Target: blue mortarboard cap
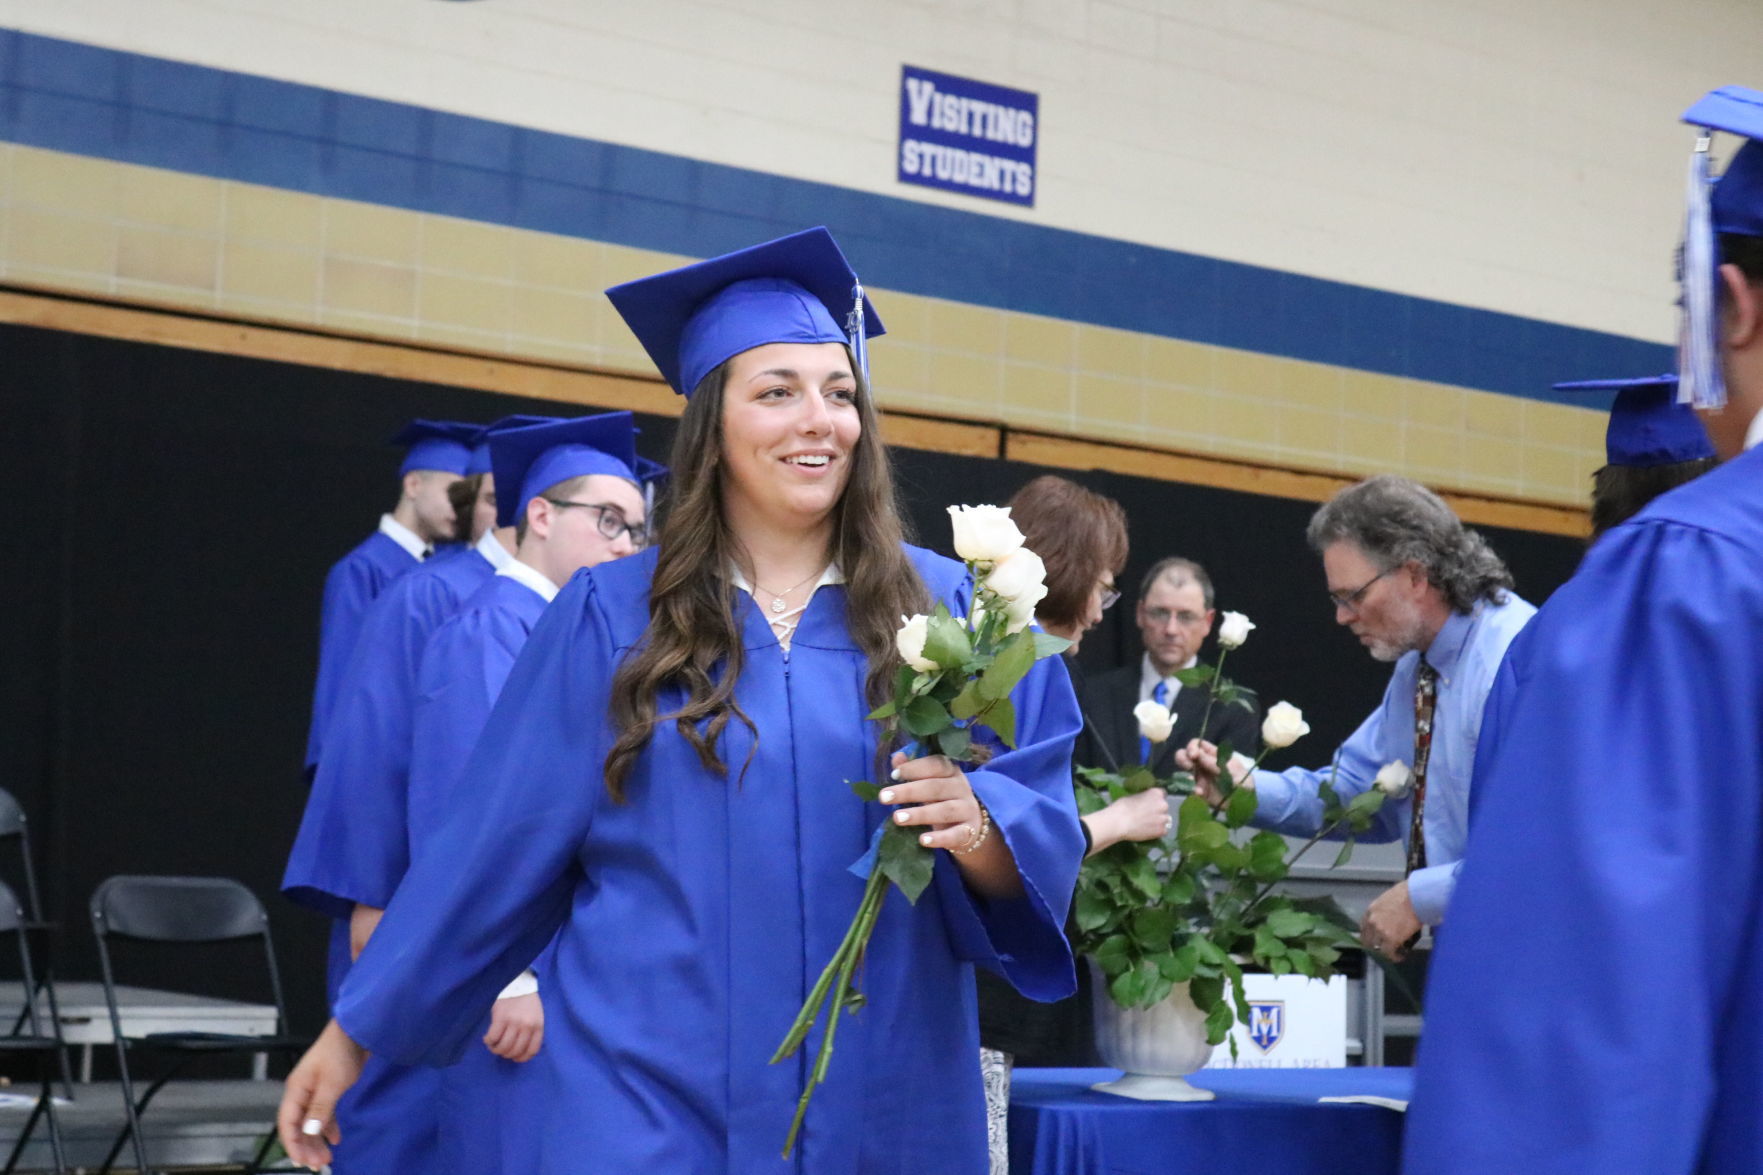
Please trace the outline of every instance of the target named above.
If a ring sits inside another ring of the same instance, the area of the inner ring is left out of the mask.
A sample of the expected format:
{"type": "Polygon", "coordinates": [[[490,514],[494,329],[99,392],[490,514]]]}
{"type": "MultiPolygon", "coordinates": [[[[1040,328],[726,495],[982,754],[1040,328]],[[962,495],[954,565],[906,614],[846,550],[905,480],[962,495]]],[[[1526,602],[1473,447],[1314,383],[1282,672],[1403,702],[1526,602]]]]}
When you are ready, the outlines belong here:
{"type": "Polygon", "coordinates": [[[866,340],[885,331],[851,267],[828,230],[823,226],[612,288],[606,293],[672,388],[688,396],[705,376],[732,356],[770,342],[844,342],[852,346],[860,368],[867,374],[866,340]],[[861,302],[861,324],[855,312],[861,302]]]}
{"type": "Polygon", "coordinates": [[[1607,464],[1618,466],[1649,467],[1714,457],[1714,451],[1703,427],[1690,406],[1676,402],[1678,378],[1674,373],[1639,379],[1613,379],[1556,383],[1554,390],[1572,392],[1615,392],[1606,435],[1607,464]]]}
{"type": "Polygon", "coordinates": [[[1701,129],[1688,173],[1681,285],[1680,400],[1700,408],[1718,408],[1727,401],[1719,356],[1716,234],[1727,233],[1763,237],[1763,146],[1763,92],[1729,85],[1710,92],[1684,112],[1683,121],[1701,129]],[[1712,135],[1716,130],[1739,135],[1749,140],[1735,153],[1724,175],[1715,180],[1709,162],[1712,135]]]}
{"type": "Polygon", "coordinates": [[[489,436],[496,431],[558,421],[559,417],[535,415],[514,414],[499,419],[480,429],[473,443],[469,460],[463,475],[468,477],[492,472],[489,442],[489,436]]]}
{"type": "Polygon", "coordinates": [[[406,455],[400,467],[400,476],[416,470],[439,470],[463,476],[470,460],[470,447],[480,430],[480,425],[456,422],[415,419],[392,438],[392,443],[406,447],[406,455]]]}
{"type": "Polygon", "coordinates": [[[498,526],[513,526],[525,513],[528,502],[545,490],[568,479],[591,474],[609,474],[637,484],[635,445],[636,429],[630,412],[614,412],[503,430],[490,435],[492,469],[498,489],[498,526]]]}

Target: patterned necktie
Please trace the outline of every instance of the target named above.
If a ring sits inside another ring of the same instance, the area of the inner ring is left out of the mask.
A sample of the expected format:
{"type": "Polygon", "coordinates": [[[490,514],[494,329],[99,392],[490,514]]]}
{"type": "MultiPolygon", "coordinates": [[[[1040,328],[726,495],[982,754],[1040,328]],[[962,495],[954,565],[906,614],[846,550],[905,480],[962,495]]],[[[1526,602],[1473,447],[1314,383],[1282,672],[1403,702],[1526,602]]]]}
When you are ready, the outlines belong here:
{"type": "Polygon", "coordinates": [[[1432,740],[1437,687],[1437,671],[1421,657],[1415,687],[1415,737],[1412,770],[1412,800],[1411,823],[1406,869],[1410,874],[1426,866],[1427,860],[1423,825],[1427,770],[1432,740]]]}
{"type": "MultiPolygon", "coordinates": [[[[1160,679],[1156,684],[1152,692],[1151,699],[1161,705],[1167,706],[1169,694],[1168,679],[1160,679]]],[[[1149,764],[1152,750],[1152,745],[1149,739],[1141,736],[1140,743],[1140,763],[1149,764]]]]}

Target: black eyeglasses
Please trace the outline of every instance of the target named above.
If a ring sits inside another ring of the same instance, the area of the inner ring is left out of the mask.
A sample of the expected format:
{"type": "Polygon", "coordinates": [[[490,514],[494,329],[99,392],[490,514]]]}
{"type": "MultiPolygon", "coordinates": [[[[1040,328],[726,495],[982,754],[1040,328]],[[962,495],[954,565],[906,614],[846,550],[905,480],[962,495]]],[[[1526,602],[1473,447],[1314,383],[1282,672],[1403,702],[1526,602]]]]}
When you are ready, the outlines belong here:
{"type": "Polygon", "coordinates": [[[1360,587],[1349,592],[1329,592],[1328,596],[1333,606],[1337,609],[1357,614],[1359,604],[1367,592],[1379,581],[1398,569],[1400,563],[1379,573],[1360,587]]]}
{"type": "Polygon", "coordinates": [[[647,532],[643,524],[630,524],[617,507],[604,504],[545,498],[551,504],[560,508],[575,507],[597,511],[597,530],[600,535],[610,540],[616,540],[622,535],[628,534],[633,545],[640,548],[646,544],[647,532]]]}

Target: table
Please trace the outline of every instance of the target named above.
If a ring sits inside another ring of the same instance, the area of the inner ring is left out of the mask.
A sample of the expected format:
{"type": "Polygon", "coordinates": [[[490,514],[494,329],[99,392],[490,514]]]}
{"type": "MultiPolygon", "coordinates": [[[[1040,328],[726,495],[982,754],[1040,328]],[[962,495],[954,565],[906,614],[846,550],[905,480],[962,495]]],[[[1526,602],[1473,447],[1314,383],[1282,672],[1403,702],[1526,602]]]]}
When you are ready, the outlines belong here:
{"type": "Polygon", "coordinates": [[[1168,1103],[1136,1101],[1090,1090],[1092,1084],[1117,1078],[1120,1071],[1108,1069],[1018,1069],[1013,1077],[1008,1121],[1011,1175],[1349,1175],[1376,1175],[1399,1170],[1404,1115],[1373,1105],[1318,1103],[1318,1097],[1363,1094],[1408,1101],[1412,1070],[1388,1068],[1341,1069],[1207,1069],[1190,1077],[1190,1082],[1219,1094],[1213,1102],[1168,1103]]]}
{"type": "MultiPolygon", "coordinates": [[[[256,1036],[274,1035],[276,1031],[276,1008],[272,1005],[253,1004],[182,993],[121,985],[117,987],[119,1013],[125,1035],[136,1036],[172,1032],[206,1032],[256,1036]]],[[[112,1045],[114,1038],[102,984],[91,982],[55,982],[61,1036],[67,1045],[81,1047],[80,1082],[89,1084],[92,1078],[93,1045],[112,1045]]],[[[17,1019],[25,999],[22,983],[0,983],[0,1016],[7,1027],[17,1019]]],[[[267,1074],[267,1054],[254,1054],[253,1077],[261,1081],[267,1074]]],[[[40,995],[37,1008],[41,1016],[48,1017],[48,999],[40,995]]]]}

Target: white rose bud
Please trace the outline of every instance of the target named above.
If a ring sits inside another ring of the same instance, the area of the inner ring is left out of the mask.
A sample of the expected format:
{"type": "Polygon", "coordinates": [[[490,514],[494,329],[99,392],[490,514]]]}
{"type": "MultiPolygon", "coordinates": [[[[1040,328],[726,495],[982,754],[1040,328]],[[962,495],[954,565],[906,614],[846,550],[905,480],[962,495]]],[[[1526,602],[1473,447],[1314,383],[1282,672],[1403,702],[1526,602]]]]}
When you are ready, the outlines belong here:
{"type": "Polygon", "coordinates": [[[1164,743],[1169,738],[1174,726],[1174,717],[1170,709],[1154,700],[1147,699],[1138,703],[1134,708],[1133,713],[1138,722],[1141,736],[1156,744],[1164,743]]]}
{"type": "Polygon", "coordinates": [[[921,614],[902,618],[902,624],[896,635],[896,646],[904,661],[913,669],[922,672],[932,672],[940,667],[923,655],[928,633],[928,616],[921,614]]]}
{"type": "Polygon", "coordinates": [[[968,562],[998,562],[1022,547],[1024,537],[1010,518],[1010,509],[991,505],[975,506],[949,506],[948,511],[952,519],[954,547],[959,557],[968,562]]]}
{"type": "Polygon", "coordinates": [[[1287,702],[1282,701],[1270,706],[1262,727],[1262,737],[1268,748],[1277,749],[1287,747],[1309,732],[1310,728],[1303,719],[1301,710],[1287,702]]]}
{"type": "Polygon", "coordinates": [[[1019,548],[997,563],[983,581],[981,586],[1004,601],[1015,601],[1030,595],[1037,601],[1045,596],[1046,565],[1037,554],[1026,548],[1019,548]]]}
{"type": "Polygon", "coordinates": [[[1392,799],[1400,799],[1408,793],[1412,782],[1412,773],[1408,765],[1399,759],[1384,765],[1376,774],[1374,785],[1376,789],[1392,799]]]}
{"type": "Polygon", "coordinates": [[[1218,632],[1218,642],[1224,649],[1234,649],[1240,647],[1246,640],[1250,631],[1257,627],[1246,615],[1239,612],[1227,611],[1222,616],[1218,632]]]}

